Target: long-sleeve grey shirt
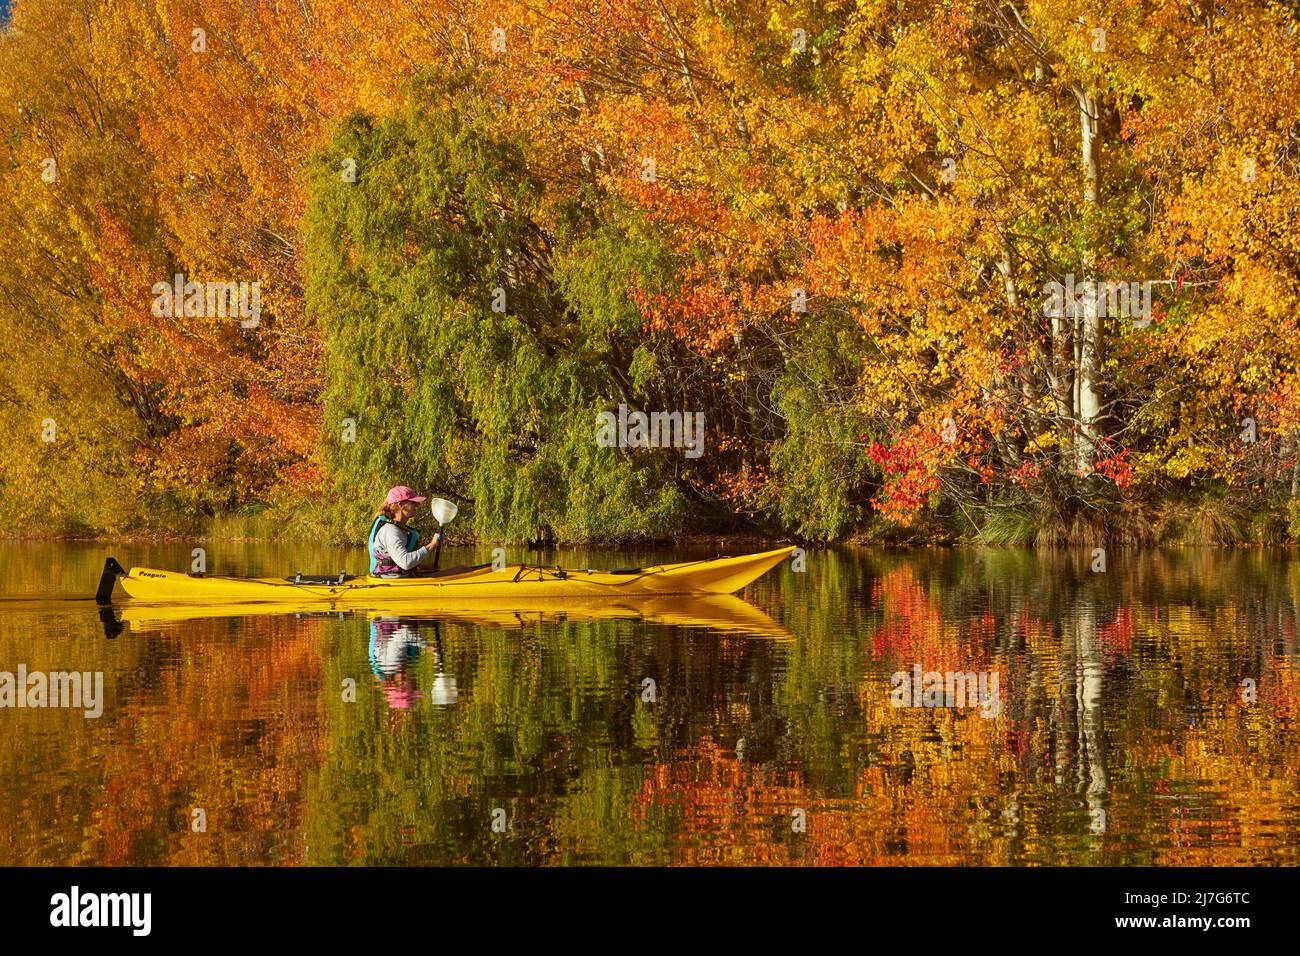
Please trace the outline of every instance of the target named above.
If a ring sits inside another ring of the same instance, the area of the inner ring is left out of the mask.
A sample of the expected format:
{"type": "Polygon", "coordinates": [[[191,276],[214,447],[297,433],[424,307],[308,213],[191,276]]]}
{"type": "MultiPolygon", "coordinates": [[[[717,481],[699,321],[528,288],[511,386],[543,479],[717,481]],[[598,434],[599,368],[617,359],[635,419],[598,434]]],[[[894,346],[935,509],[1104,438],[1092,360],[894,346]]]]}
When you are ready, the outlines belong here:
{"type": "Polygon", "coordinates": [[[391,523],[386,523],[380,528],[375,539],[379,549],[389,557],[393,563],[404,570],[409,571],[421,562],[430,552],[430,548],[426,545],[410,551],[407,546],[407,534],[391,523]]]}

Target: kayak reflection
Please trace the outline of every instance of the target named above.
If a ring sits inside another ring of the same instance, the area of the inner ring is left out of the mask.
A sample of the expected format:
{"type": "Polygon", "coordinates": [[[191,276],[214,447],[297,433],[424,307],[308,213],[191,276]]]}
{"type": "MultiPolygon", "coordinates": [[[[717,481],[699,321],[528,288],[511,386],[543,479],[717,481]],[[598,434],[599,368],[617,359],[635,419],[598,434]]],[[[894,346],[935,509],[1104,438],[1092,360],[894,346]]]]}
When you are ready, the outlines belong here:
{"type": "Polygon", "coordinates": [[[417,619],[373,614],[370,623],[369,660],[373,672],[383,686],[389,706],[394,709],[410,709],[422,696],[417,686],[414,665],[422,651],[429,650],[432,654],[437,670],[430,696],[433,706],[450,706],[456,703],[458,693],[455,677],[445,673],[439,621],[431,621],[432,646],[427,642],[417,619]]]}
{"type": "MultiPolygon", "coordinates": [[[[451,606],[431,602],[421,606],[375,607],[366,609],[371,615],[404,621],[435,621],[463,623],[489,627],[510,628],[567,620],[607,620],[618,619],[679,626],[698,627],[787,641],[794,635],[760,609],[733,595],[667,595],[618,600],[462,600],[451,606]]],[[[295,606],[282,603],[235,603],[224,605],[145,605],[132,603],[124,607],[114,622],[139,632],[168,629],[195,619],[273,615],[321,615],[318,603],[295,606]]],[[[344,616],[345,611],[328,611],[328,616],[344,616]]]]}

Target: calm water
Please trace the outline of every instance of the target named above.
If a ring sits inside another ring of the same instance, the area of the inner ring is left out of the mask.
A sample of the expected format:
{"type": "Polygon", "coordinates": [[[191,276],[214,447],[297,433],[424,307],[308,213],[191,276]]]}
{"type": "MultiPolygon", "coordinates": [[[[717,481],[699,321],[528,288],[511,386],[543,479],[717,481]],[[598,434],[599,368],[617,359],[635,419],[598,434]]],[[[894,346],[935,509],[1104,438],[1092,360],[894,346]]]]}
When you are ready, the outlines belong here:
{"type": "MultiPolygon", "coordinates": [[[[1022,551],[811,552],[805,573],[781,567],[741,595],[766,617],[562,615],[282,615],[163,620],[128,615],[121,633],[109,640],[90,595],[107,552],[128,565],[188,568],[189,546],[0,544],[0,671],[103,671],[103,716],[64,709],[0,709],[0,864],[975,864],[1300,864],[1300,746],[1297,742],[1300,564],[1288,553],[1189,551],[1110,555],[1106,574],[1092,574],[1089,553],[1045,555],[1022,551]],[[954,706],[899,707],[893,674],[914,669],[984,674],[986,695],[954,706]]],[[[225,573],[326,572],[361,562],[343,551],[209,544],[209,569],[225,573]]],[[[569,566],[616,566],[679,554],[547,555],[569,566]]],[[[453,561],[487,560],[487,550],[452,554],[453,561]]]]}

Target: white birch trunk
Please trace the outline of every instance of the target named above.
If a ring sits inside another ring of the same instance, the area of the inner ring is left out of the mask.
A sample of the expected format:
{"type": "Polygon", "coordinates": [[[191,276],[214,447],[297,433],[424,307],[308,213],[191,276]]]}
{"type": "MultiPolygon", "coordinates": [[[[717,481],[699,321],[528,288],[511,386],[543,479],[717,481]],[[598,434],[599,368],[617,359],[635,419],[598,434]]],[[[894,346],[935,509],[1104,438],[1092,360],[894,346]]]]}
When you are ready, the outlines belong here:
{"type": "MultiPolygon", "coordinates": [[[[1076,445],[1076,460],[1079,471],[1084,474],[1091,473],[1096,456],[1097,422],[1100,416],[1101,402],[1099,390],[1103,347],[1103,317],[1098,306],[1099,297],[1096,293],[1095,250],[1087,248],[1082,259],[1083,280],[1093,283],[1093,294],[1085,296],[1078,327],[1079,340],[1078,399],[1077,409],[1079,434],[1076,445]]],[[[1098,202],[1100,157],[1099,116],[1095,91],[1075,90],[1080,109],[1081,150],[1084,173],[1084,202],[1087,212],[1093,212],[1098,202]]]]}

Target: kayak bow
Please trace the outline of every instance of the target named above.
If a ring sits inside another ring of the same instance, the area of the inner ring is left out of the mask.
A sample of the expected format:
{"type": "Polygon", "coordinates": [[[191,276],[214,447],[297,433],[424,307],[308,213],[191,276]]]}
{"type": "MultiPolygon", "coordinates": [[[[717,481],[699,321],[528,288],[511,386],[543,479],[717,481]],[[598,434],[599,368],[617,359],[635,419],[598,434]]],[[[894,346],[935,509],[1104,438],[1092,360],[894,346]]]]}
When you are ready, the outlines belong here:
{"type": "Polygon", "coordinates": [[[619,599],[631,596],[735,593],[786,559],[796,549],[785,547],[761,553],[613,571],[581,570],[522,565],[495,570],[489,565],[450,570],[433,575],[396,578],[348,577],[241,578],[140,568],[124,569],[112,558],[108,558],[96,597],[100,604],[110,603],[115,580],[132,599],[144,602],[186,604],[273,603],[312,604],[359,608],[386,605],[396,602],[440,602],[488,599],[619,599]]]}

